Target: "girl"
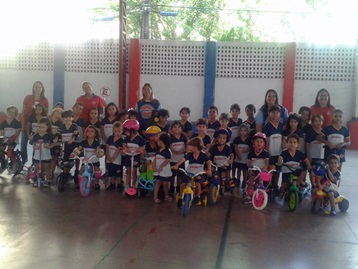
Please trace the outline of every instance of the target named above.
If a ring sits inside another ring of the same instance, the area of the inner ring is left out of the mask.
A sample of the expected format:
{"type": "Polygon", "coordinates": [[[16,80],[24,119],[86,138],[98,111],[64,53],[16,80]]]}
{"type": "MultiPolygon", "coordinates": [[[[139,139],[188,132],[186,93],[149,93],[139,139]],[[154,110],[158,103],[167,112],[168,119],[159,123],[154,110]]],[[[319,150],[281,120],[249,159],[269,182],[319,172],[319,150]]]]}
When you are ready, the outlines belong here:
{"type": "Polygon", "coordinates": [[[233,167],[233,171],[232,173],[234,178],[236,176],[238,180],[238,185],[240,182],[241,174],[243,179],[242,182],[242,188],[245,188],[248,177],[247,158],[250,151],[251,145],[251,140],[249,136],[249,126],[245,124],[241,124],[239,128],[239,136],[236,137],[233,142],[234,147],[236,155],[236,157],[234,160],[233,167]],[[237,175],[236,173],[237,170],[237,175]]]}
{"type": "Polygon", "coordinates": [[[247,118],[243,123],[249,126],[250,134],[251,139],[255,134],[256,132],[256,124],[255,117],[256,109],[254,105],[253,104],[249,104],[245,107],[245,111],[247,118]]]}
{"type": "MultiPolygon", "coordinates": [[[[301,166],[304,162],[310,172],[312,168],[309,161],[305,154],[298,150],[299,149],[300,137],[295,133],[291,133],[287,138],[287,149],[282,151],[278,159],[279,164],[285,163],[291,167],[294,168],[301,166]]],[[[294,172],[285,167],[282,167],[282,181],[280,189],[280,193],[279,197],[282,199],[286,191],[286,187],[290,174],[294,172]]],[[[302,171],[296,182],[297,186],[301,185],[301,182],[303,182],[307,171],[302,171]]]]}
{"type": "Polygon", "coordinates": [[[160,110],[161,108],[160,102],[156,99],[155,99],[152,87],[149,83],[145,83],[142,88],[142,99],[137,102],[135,108],[135,112],[136,110],[139,114],[138,120],[140,124],[140,132],[144,138],[145,135],[145,130],[151,125],[152,117],[152,112],[160,110]]]}
{"type": "MultiPolygon", "coordinates": [[[[50,166],[51,162],[51,149],[58,140],[57,137],[54,141],[51,130],[51,125],[50,120],[46,118],[43,118],[38,121],[37,132],[33,136],[31,144],[33,145],[33,151],[34,149],[33,157],[33,161],[35,168],[34,174],[37,175],[40,170],[45,176],[45,181],[44,186],[51,186],[51,170],[50,166]],[[41,161],[41,167],[39,166],[41,161]]],[[[35,180],[33,184],[36,187],[38,183],[35,180]]]]}
{"type": "Polygon", "coordinates": [[[183,132],[187,138],[188,139],[191,137],[193,133],[192,128],[192,124],[188,119],[190,115],[191,111],[188,107],[182,107],[180,110],[179,114],[181,119],[180,122],[183,126],[183,132]]]}
{"type": "Polygon", "coordinates": [[[41,103],[37,103],[33,112],[28,120],[27,127],[27,136],[30,141],[31,141],[33,136],[37,131],[38,124],[39,120],[47,116],[47,114],[45,108],[41,103]]]}
{"type": "MultiPolygon", "coordinates": [[[[171,168],[177,171],[181,164],[188,161],[187,172],[195,174],[204,170],[204,166],[207,167],[206,175],[211,176],[211,162],[206,154],[202,150],[204,146],[202,140],[198,137],[190,139],[187,143],[188,153],[171,168]]],[[[198,176],[195,180],[195,196],[193,201],[194,206],[200,202],[201,186],[201,176],[198,176]]],[[[182,196],[183,191],[187,184],[189,183],[190,179],[186,174],[182,179],[182,183],[180,185],[180,189],[179,198],[176,205],[180,208],[183,205],[182,196]]]]}
{"type": "Polygon", "coordinates": [[[131,177],[134,177],[132,182],[134,187],[136,185],[137,177],[137,170],[140,165],[141,156],[140,152],[144,149],[145,143],[144,139],[138,134],[139,128],[139,122],[133,119],[129,119],[124,122],[123,127],[124,132],[126,136],[123,143],[123,147],[126,151],[126,155],[124,157],[124,165],[126,169],[126,182],[125,191],[126,193],[128,188],[129,188],[131,177]],[[132,171],[131,164],[132,160],[131,159],[133,156],[133,167],[134,171],[132,171]]]}
{"type": "MultiPolygon", "coordinates": [[[[266,148],[267,140],[266,136],[264,133],[258,132],[253,137],[253,147],[249,154],[248,153],[247,164],[248,167],[255,166],[259,167],[262,170],[267,170],[269,166],[269,154],[267,150],[264,148],[266,148]]],[[[248,187],[247,194],[248,194],[245,198],[243,202],[244,204],[248,204],[252,202],[253,186],[255,176],[254,172],[250,170],[249,172],[248,183],[248,187]]]]}
{"type": "MultiPolygon", "coordinates": [[[[84,134],[86,138],[80,143],[78,147],[75,148],[71,154],[71,158],[79,155],[83,150],[84,159],[91,163],[93,166],[94,171],[96,180],[94,190],[100,190],[99,179],[101,178],[100,163],[99,159],[104,155],[101,149],[99,139],[99,135],[95,127],[90,125],[85,129],[84,134]]],[[[84,171],[84,166],[82,166],[79,173],[81,175],[84,171]]]]}
{"type": "Polygon", "coordinates": [[[88,127],[90,125],[94,126],[97,130],[98,133],[100,133],[101,129],[101,121],[99,119],[98,109],[94,108],[92,108],[89,110],[88,121],[85,125],[85,127],[88,127]]]}
{"type": "Polygon", "coordinates": [[[114,190],[116,186],[116,181],[117,179],[117,188],[119,191],[123,190],[122,171],[122,157],[121,152],[123,145],[123,140],[122,136],[123,130],[123,124],[117,121],[113,125],[113,134],[107,139],[106,148],[106,159],[108,175],[110,178],[110,183],[105,190],[114,190]]]}
{"type": "Polygon", "coordinates": [[[287,120],[287,122],[285,130],[282,131],[282,149],[286,149],[287,147],[287,138],[289,135],[294,133],[298,135],[300,139],[299,140],[299,148],[301,148],[301,144],[302,146],[304,141],[303,138],[302,124],[301,119],[298,114],[294,113],[290,114],[287,120]]]}
{"type": "MultiPolygon", "coordinates": [[[[79,133],[76,142],[79,143],[84,139],[84,130],[86,126],[85,121],[81,116],[82,112],[84,108],[82,104],[80,103],[75,103],[72,108],[73,112],[73,123],[75,123],[78,127],[78,131],[79,133]]],[[[87,118],[87,115],[86,116],[87,118]]]]}
{"type": "MultiPolygon", "coordinates": [[[[302,106],[299,110],[299,114],[301,119],[301,124],[303,135],[303,141],[305,142],[307,133],[311,131],[312,127],[312,125],[308,122],[310,122],[311,114],[310,108],[306,106],[302,106]]],[[[306,146],[304,142],[303,144],[302,142],[300,150],[304,153],[306,153],[306,146]]]]}
{"type": "Polygon", "coordinates": [[[332,154],[339,155],[340,159],[339,171],[342,171],[342,166],[345,161],[345,148],[350,145],[350,135],[349,131],[346,127],[342,125],[343,121],[343,113],[341,109],[336,109],[333,113],[333,117],[332,124],[324,128],[322,131],[325,137],[322,142],[324,142],[326,146],[325,149],[325,160],[332,154]]]}
{"type": "MultiPolygon", "coordinates": [[[[171,126],[170,145],[170,149],[172,153],[170,162],[171,165],[175,165],[178,161],[184,157],[184,154],[186,150],[186,145],[187,139],[183,132],[183,126],[180,121],[173,121],[172,125],[171,126]]],[[[181,173],[177,173],[173,170],[173,180],[170,186],[170,190],[169,192],[173,194],[174,192],[174,178],[176,175],[177,179],[177,188],[180,184],[182,175],[181,173]]],[[[184,168],[184,164],[182,164],[180,168],[184,168]]]]}
{"type": "Polygon", "coordinates": [[[58,139],[58,141],[51,149],[51,178],[52,180],[58,161],[58,157],[60,156],[61,150],[61,143],[59,140],[61,139],[60,128],[60,127],[62,123],[62,112],[63,112],[61,108],[55,108],[52,112],[50,116],[48,117],[51,124],[51,132],[53,136],[53,137],[58,139]]]}
{"type": "Polygon", "coordinates": [[[314,114],[312,118],[312,125],[313,127],[306,135],[305,143],[306,147],[306,153],[309,160],[312,166],[319,162],[322,162],[324,159],[324,144],[317,140],[318,137],[323,135],[322,132],[322,125],[324,120],[322,115],[318,114],[314,114]]]}
{"type": "Polygon", "coordinates": [[[158,198],[158,194],[160,186],[162,184],[165,196],[165,201],[172,201],[172,199],[169,195],[168,188],[168,182],[170,182],[172,174],[170,166],[171,154],[170,149],[170,136],[166,133],[162,133],[159,137],[157,142],[158,144],[158,150],[152,163],[152,167],[156,179],[155,183],[154,194],[154,199],[153,197],[155,203],[159,203],[161,202],[158,198]]]}
{"type": "Polygon", "coordinates": [[[158,122],[155,124],[164,132],[169,133],[170,125],[167,120],[169,117],[169,111],[165,109],[160,109],[157,113],[156,118],[158,118],[158,122]]]}
{"type": "Polygon", "coordinates": [[[105,107],[105,117],[102,119],[101,124],[101,137],[103,142],[105,143],[107,140],[109,136],[113,135],[113,125],[118,119],[119,112],[118,108],[115,103],[111,102],[105,107]]]}

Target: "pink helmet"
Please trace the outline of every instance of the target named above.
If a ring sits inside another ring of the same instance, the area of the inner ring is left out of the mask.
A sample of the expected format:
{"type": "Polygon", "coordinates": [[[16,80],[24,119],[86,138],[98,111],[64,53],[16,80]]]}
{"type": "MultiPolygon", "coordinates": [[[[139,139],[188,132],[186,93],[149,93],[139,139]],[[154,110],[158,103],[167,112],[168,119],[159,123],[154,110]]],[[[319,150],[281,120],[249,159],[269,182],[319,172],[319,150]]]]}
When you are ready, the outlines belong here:
{"type": "Polygon", "coordinates": [[[130,130],[138,131],[139,129],[139,122],[137,120],[131,119],[126,120],[123,124],[123,128],[132,131],[130,130]]]}
{"type": "Polygon", "coordinates": [[[267,138],[265,134],[261,132],[257,132],[253,137],[253,140],[257,139],[255,138],[260,138],[264,140],[266,144],[267,142],[267,138]]]}

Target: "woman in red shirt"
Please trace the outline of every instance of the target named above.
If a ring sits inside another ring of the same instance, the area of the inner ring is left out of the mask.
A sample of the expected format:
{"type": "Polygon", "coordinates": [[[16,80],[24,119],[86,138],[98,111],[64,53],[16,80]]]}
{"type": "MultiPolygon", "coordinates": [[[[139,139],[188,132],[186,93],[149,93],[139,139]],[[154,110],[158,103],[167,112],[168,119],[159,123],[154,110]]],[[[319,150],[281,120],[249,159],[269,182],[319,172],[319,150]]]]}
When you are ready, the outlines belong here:
{"type": "Polygon", "coordinates": [[[88,114],[90,109],[94,108],[98,109],[98,114],[99,116],[103,114],[103,107],[104,109],[103,99],[99,96],[95,95],[92,91],[92,85],[88,82],[83,82],[82,87],[83,91],[85,94],[77,98],[76,103],[78,103],[82,104],[83,108],[81,115],[81,118],[86,122],[88,122],[88,114]]]}
{"type": "Polygon", "coordinates": [[[320,90],[317,93],[314,105],[310,107],[311,114],[311,118],[316,114],[320,114],[324,117],[324,121],[322,127],[323,128],[326,126],[330,125],[332,123],[333,113],[336,108],[331,104],[330,100],[330,96],[329,92],[325,89],[324,88],[320,90]]]}
{"type": "Polygon", "coordinates": [[[45,97],[44,92],[45,94],[45,89],[42,82],[40,81],[36,81],[33,85],[32,90],[32,94],[26,96],[23,102],[22,117],[22,122],[21,145],[21,150],[26,157],[26,161],[27,159],[27,150],[28,138],[26,130],[27,125],[29,118],[33,112],[35,104],[40,103],[45,107],[46,113],[47,114],[48,114],[48,110],[49,104],[48,99],[45,97]]]}

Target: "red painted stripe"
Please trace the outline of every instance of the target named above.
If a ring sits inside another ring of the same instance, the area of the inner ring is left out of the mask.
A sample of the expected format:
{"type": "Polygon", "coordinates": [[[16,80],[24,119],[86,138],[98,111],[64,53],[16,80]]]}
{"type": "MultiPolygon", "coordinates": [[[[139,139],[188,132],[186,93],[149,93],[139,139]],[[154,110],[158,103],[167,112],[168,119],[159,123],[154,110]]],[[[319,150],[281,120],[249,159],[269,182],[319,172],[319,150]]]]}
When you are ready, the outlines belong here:
{"type": "Polygon", "coordinates": [[[294,43],[288,43],[286,47],[285,64],[284,90],[283,93],[283,106],[287,108],[288,112],[292,112],[293,110],[294,89],[295,75],[295,70],[296,48],[296,43],[292,42],[294,43]]]}
{"type": "Polygon", "coordinates": [[[137,101],[139,100],[140,86],[141,61],[141,46],[140,39],[131,39],[130,42],[129,68],[129,82],[128,103],[128,107],[130,108],[135,106],[137,101]]]}

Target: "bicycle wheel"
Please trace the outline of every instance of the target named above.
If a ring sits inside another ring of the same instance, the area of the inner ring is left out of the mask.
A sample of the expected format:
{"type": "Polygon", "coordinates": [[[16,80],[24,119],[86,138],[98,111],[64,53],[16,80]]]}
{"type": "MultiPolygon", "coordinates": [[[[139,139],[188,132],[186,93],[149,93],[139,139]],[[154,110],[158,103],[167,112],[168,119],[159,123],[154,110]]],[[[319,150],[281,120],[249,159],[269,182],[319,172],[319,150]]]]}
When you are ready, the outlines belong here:
{"type": "Polygon", "coordinates": [[[61,174],[63,173],[59,174],[56,180],[57,184],[58,191],[60,192],[64,192],[65,179],[63,174],[61,174]]]}
{"type": "Polygon", "coordinates": [[[338,202],[338,206],[340,210],[340,211],[345,212],[348,210],[349,206],[349,202],[348,200],[344,198],[341,202],[338,202]]]}
{"type": "Polygon", "coordinates": [[[298,195],[297,191],[290,191],[288,197],[288,205],[290,212],[294,212],[296,208],[299,201],[298,195]]]}
{"type": "Polygon", "coordinates": [[[87,177],[79,177],[80,192],[83,197],[85,198],[89,196],[90,194],[90,187],[87,187],[91,185],[89,184],[88,184],[90,179],[87,177]]]}
{"type": "Polygon", "coordinates": [[[211,204],[211,205],[215,206],[218,202],[219,191],[218,190],[217,185],[212,185],[210,186],[209,195],[209,200],[211,204]]]}
{"type": "Polygon", "coordinates": [[[191,201],[190,196],[189,194],[185,194],[184,196],[183,207],[183,216],[186,217],[188,215],[190,206],[191,205],[191,201]]]}
{"type": "Polygon", "coordinates": [[[320,204],[321,202],[319,198],[315,198],[315,199],[311,208],[311,213],[313,214],[317,214],[320,208],[320,204]]]}
{"type": "Polygon", "coordinates": [[[265,190],[261,189],[257,189],[253,194],[252,198],[252,202],[253,206],[256,210],[262,210],[266,207],[268,200],[268,196],[265,190]]]}

